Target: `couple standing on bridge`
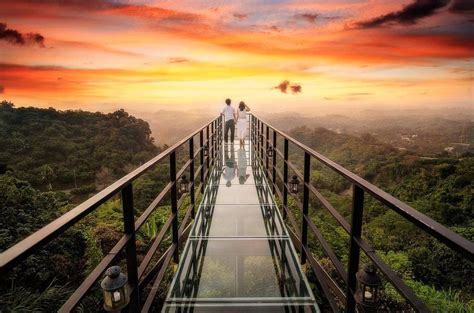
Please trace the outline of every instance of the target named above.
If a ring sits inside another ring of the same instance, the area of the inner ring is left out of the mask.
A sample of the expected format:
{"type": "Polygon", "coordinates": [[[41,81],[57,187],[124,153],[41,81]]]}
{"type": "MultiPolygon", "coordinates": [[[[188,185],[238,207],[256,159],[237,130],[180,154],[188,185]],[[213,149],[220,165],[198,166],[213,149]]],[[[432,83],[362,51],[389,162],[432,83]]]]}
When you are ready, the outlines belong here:
{"type": "Polygon", "coordinates": [[[250,110],[248,106],[242,101],[240,103],[237,112],[231,104],[231,99],[225,99],[226,105],[223,109],[221,113],[224,117],[225,121],[224,132],[224,142],[228,144],[228,134],[230,129],[230,140],[232,144],[234,140],[235,124],[237,124],[237,132],[240,143],[240,147],[244,149],[245,139],[246,135],[248,126],[246,113],[250,110]]]}
{"type": "Polygon", "coordinates": [[[221,113],[224,117],[225,121],[224,132],[225,165],[223,171],[223,176],[226,181],[226,186],[229,187],[232,185],[231,181],[235,178],[236,174],[239,178],[239,184],[244,184],[250,175],[246,174],[247,166],[247,158],[245,148],[245,140],[247,133],[248,124],[247,119],[247,112],[250,111],[249,107],[242,101],[240,102],[237,112],[231,105],[231,99],[226,99],[226,104],[221,113]],[[236,165],[234,148],[233,146],[234,140],[235,124],[237,124],[237,132],[240,144],[238,152],[238,162],[236,165]],[[229,148],[228,141],[229,129],[230,131],[230,146],[229,148]]]}

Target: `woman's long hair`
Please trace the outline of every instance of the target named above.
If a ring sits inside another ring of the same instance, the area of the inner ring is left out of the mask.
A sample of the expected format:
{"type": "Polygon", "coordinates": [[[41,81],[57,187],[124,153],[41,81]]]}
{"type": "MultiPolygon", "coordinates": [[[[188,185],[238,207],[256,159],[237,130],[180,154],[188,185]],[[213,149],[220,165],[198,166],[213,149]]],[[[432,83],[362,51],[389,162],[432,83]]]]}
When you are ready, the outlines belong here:
{"type": "Polygon", "coordinates": [[[242,100],[239,105],[239,109],[240,111],[244,111],[246,106],[244,102],[242,100]]]}

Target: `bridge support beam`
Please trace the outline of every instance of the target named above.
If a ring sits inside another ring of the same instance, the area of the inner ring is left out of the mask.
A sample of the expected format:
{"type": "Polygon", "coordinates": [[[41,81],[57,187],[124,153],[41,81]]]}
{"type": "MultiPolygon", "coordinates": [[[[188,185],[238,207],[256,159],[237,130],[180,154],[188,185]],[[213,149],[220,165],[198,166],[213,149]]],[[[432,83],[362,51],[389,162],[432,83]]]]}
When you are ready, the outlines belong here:
{"type": "Polygon", "coordinates": [[[304,161],[304,170],[303,200],[302,230],[301,239],[302,246],[301,253],[301,264],[304,265],[307,259],[306,253],[308,246],[308,224],[307,219],[309,219],[308,215],[309,209],[309,189],[308,185],[310,184],[310,163],[311,157],[309,153],[305,152],[304,161]]]}
{"type": "Polygon", "coordinates": [[[287,138],[284,138],[284,148],[283,177],[284,182],[283,187],[283,219],[285,220],[287,219],[288,199],[288,169],[289,149],[289,142],[287,138]]]}
{"type": "Polygon", "coordinates": [[[178,218],[177,195],[177,188],[176,165],[176,151],[172,151],[169,157],[170,165],[170,180],[172,184],[171,189],[171,214],[174,215],[172,223],[172,241],[176,248],[173,254],[173,260],[177,265],[179,262],[179,251],[178,247],[179,245],[178,218]]]}
{"type": "Polygon", "coordinates": [[[194,157],[194,137],[191,137],[189,141],[189,151],[190,167],[189,165],[190,173],[190,182],[191,186],[190,191],[190,200],[192,208],[191,209],[191,216],[193,220],[195,217],[195,178],[194,157]]]}
{"type": "Polygon", "coordinates": [[[363,211],[364,195],[364,190],[354,183],[353,188],[352,215],[352,220],[350,238],[350,249],[348,271],[347,301],[346,308],[348,313],[352,313],[355,312],[356,306],[354,296],[357,284],[356,274],[359,268],[360,254],[360,248],[354,239],[360,239],[361,235],[363,211]]]}
{"type": "Polygon", "coordinates": [[[135,312],[139,311],[140,303],[140,297],[138,285],[138,271],[136,247],[134,214],[133,193],[133,188],[131,183],[122,189],[121,193],[124,224],[124,233],[131,236],[131,237],[126,247],[126,254],[127,270],[128,282],[132,289],[129,306],[129,312],[135,312]]]}

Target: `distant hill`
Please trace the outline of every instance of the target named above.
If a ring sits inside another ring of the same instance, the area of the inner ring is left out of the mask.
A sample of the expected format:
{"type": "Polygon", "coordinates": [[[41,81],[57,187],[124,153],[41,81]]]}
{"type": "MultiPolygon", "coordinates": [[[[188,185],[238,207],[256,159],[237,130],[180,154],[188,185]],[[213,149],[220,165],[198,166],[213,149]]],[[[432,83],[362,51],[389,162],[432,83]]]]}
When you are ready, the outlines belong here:
{"type": "Polygon", "coordinates": [[[420,114],[419,110],[378,111],[376,110],[357,112],[350,116],[335,114],[320,116],[305,116],[301,114],[292,112],[269,114],[262,115],[265,120],[281,130],[288,131],[296,125],[314,128],[325,128],[341,134],[349,134],[361,137],[369,134],[381,142],[391,145],[401,150],[407,150],[428,156],[435,156],[441,154],[459,155],[465,152],[474,152],[474,115],[465,110],[465,115],[461,114],[462,110],[454,108],[451,112],[437,112],[430,114],[420,114]]]}
{"type": "Polygon", "coordinates": [[[37,188],[45,190],[84,189],[89,192],[102,188],[128,172],[157,153],[159,149],[154,143],[148,123],[132,116],[122,110],[107,114],[78,111],[59,111],[52,108],[46,109],[32,108],[15,108],[11,103],[4,101],[0,105],[0,174],[8,171],[17,178],[28,181],[37,188]]]}
{"type": "Polygon", "coordinates": [[[136,112],[132,112],[135,116],[140,117],[149,123],[153,136],[162,144],[172,145],[173,144],[211,120],[217,116],[219,112],[189,112],[166,110],[160,110],[152,113],[136,112]]]}

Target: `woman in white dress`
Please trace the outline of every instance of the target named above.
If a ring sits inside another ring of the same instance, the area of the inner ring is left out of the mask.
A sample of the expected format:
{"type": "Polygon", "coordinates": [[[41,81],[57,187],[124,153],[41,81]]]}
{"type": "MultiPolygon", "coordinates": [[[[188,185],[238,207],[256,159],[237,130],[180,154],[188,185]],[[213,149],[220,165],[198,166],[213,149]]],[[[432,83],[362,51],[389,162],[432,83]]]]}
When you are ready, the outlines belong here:
{"type": "Polygon", "coordinates": [[[249,111],[249,109],[242,100],[239,105],[239,109],[236,114],[237,126],[237,131],[240,142],[240,147],[244,149],[245,143],[245,139],[247,132],[248,125],[247,118],[247,111],[249,111]]]}

